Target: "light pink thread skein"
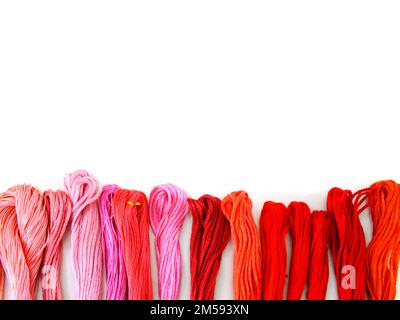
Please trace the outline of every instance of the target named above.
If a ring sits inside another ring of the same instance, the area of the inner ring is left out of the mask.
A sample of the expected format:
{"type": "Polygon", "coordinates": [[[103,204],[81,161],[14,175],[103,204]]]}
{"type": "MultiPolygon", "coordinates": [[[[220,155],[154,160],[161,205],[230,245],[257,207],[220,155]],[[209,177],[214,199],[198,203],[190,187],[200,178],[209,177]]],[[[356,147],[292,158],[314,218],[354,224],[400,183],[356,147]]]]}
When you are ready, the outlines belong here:
{"type": "Polygon", "coordinates": [[[49,222],[50,220],[48,239],[44,255],[42,266],[42,286],[43,300],[62,300],[62,291],[60,275],[61,268],[62,250],[63,246],[62,244],[63,236],[69,224],[72,212],[72,203],[70,198],[66,192],[60,190],[56,191],[49,190],[44,193],[44,197],[47,211],[49,215],[49,222]]]}
{"type": "Polygon", "coordinates": [[[103,243],[103,256],[105,264],[106,278],[106,283],[107,287],[106,292],[106,300],[125,300],[127,296],[127,278],[124,259],[123,249],[120,236],[116,225],[114,209],[112,206],[112,200],[119,187],[115,185],[107,185],[103,187],[99,202],[100,206],[100,215],[102,227],[103,243]]]}
{"type": "Polygon", "coordinates": [[[19,300],[30,300],[35,299],[37,290],[37,281],[39,272],[46,243],[48,230],[48,216],[45,207],[44,199],[40,192],[35,188],[29,185],[16,185],[0,195],[0,257],[8,279],[10,283],[14,299],[19,300]]]}
{"type": "Polygon", "coordinates": [[[158,275],[158,286],[159,298],[163,300],[175,300],[179,297],[181,277],[181,257],[179,239],[180,233],[184,219],[188,211],[187,194],[179,188],[171,184],[166,184],[154,188],[151,193],[149,198],[150,216],[151,227],[155,236],[155,244],[158,275]]]}
{"type": "Polygon", "coordinates": [[[66,188],[73,203],[71,232],[72,252],[73,267],[75,278],[77,297],[78,300],[100,300],[102,296],[102,254],[101,231],[101,226],[98,205],[97,201],[100,193],[100,189],[99,182],[89,173],[83,170],[78,170],[66,176],[64,182],[66,188]]]}

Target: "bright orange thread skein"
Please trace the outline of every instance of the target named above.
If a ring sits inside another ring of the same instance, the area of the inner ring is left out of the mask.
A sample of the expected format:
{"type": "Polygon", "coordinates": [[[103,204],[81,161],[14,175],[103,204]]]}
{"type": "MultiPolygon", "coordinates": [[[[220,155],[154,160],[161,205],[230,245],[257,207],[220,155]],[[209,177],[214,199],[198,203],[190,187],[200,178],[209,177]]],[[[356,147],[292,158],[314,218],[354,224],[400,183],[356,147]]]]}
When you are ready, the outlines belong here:
{"type": "Polygon", "coordinates": [[[238,191],[227,195],[222,201],[222,211],[230,223],[231,231],[234,247],[234,277],[233,281],[234,291],[234,299],[241,300],[257,300],[261,298],[261,251],[259,234],[252,213],[252,203],[247,193],[243,191],[238,191]]]}
{"type": "Polygon", "coordinates": [[[373,223],[373,236],[367,250],[367,283],[370,299],[377,300],[393,300],[396,296],[396,286],[400,253],[400,185],[393,181],[388,180],[374,183],[370,188],[369,194],[368,192],[370,209],[373,223]]]}

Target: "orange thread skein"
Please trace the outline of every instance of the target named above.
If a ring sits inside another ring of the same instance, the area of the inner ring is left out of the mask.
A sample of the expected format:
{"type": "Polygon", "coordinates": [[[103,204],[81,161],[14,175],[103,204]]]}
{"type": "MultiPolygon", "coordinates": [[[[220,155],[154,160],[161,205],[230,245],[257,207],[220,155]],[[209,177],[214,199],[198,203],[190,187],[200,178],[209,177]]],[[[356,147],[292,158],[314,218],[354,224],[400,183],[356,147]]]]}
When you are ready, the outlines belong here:
{"type": "Polygon", "coordinates": [[[238,300],[258,300],[261,296],[261,251],[259,234],[252,213],[252,203],[247,193],[243,191],[238,191],[228,195],[223,199],[221,204],[223,213],[230,222],[232,236],[234,247],[234,277],[233,281],[234,287],[234,298],[238,300]]]}
{"type": "Polygon", "coordinates": [[[400,185],[393,181],[388,180],[374,183],[370,188],[369,197],[369,202],[373,225],[373,236],[367,250],[367,283],[370,299],[377,300],[391,300],[395,299],[396,293],[396,286],[400,253],[400,185]]]}

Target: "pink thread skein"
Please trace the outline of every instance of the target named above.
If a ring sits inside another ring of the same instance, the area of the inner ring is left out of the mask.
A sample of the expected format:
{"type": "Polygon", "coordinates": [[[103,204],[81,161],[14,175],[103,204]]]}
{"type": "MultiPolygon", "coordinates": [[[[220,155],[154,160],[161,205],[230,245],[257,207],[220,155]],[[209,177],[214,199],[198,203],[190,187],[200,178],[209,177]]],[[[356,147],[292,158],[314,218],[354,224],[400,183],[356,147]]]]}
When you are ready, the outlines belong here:
{"type": "Polygon", "coordinates": [[[154,188],[151,192],[149,202],[151,227],[155,236],[155,245],[158,275],[158,286],[159,298],[163,300],[175,300],[179,298],[181,275],[181,257],[179,239],[180,233],[184,219],[188,211],[187,194],[179,188],[171,184],[166,184],[154,188]]]}
{"type": "Polygon", "coordinates": [[[72,212],[72,203],[70,198],[66,192],[62,191],[53,191],[49,190],[44,193],[44,197],[47,211],[49,215],[50,224],[47,244],[45,250],[42,267],[42,284],[43,300],[62,300],[62,292],[60,274],[61,268],[62,250],[63,246],[62,244],[63,236],[69,224],[72,212]]]}
{"type": "Polygon", "coordinates": [[[19,300],[30,300],[35,299],[37,288],[37,280],[42,259],[46,243],[48,230],[48,217],[46,211],[43,197],[37,189],[29,185],[19,185],[9,189],[0,195],[0,257],[12,290],[14,299],[19,300]]]}
{"type": "Polygon", "coordinates": [[[105,264],[106,276],[106,283],[107,287],[106,296],[106,300],[125,300],[127,295],[127,279],[121,240],[116,224],[114,210],[112,206],[112,200],[119,187],[115,185],[104,185],[99,201],[100,207],[100,215],[102,227],[103,243],[103,256],[105,264]]]}
{"type": "Polygon", "coordinates": [[[73,203],[71,234],[73,267],[78,300],[100,300],[102,296],[102,256],[101,227],[99,211],[97,202],[100,192],[99,182],[89,173],[83,170],[78,170],[66,176],[64,182],[66,188],[73,203]]]}

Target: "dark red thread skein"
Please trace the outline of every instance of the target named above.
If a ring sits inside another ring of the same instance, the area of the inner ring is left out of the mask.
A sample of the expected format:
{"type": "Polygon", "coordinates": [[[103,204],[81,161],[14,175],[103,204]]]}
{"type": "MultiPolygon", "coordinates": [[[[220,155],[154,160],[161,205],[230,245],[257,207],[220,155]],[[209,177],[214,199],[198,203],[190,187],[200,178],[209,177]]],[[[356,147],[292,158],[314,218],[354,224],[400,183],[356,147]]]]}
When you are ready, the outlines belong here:
{"type": "Polygon", "coordinates": [[[328,254],[330,234],[330,222],[326,211],[314,211],[311,215],[311,246],[310,250],[309,273],[308,279],[307,300],[325,300],[329,276],[329,263],[328,254]]]}
{"type": "Polygon", "coordinates": [[[288,288],[287,297],[288,300],[300,300],[306,284],[308,275],[309,267],[310,243],[311,213],[307,204],[303,202],[293,202],[288,206],[289,218],[289,228],[292,241],[292,249],[290,267],[288,288]]]}
{"type": "Polygon", "coordinates": [[[287,255],[286,248],[286,236],[289,228],[288,213],[288,209],[281,203],[277,203],[269,201],[264,204],[261,215],[260,220],[261,246],[262,248],[262,298],[265,300],[282,300],[283,298],[286,276],[287,255]]]}
{"type": "Polygon", "coordinates": [[[327,199],[327,211],[330,217],[331,227],[331,242],[332,254],[334,262],[338,296],[340,300],[364,300],[366,292],[366,244],[363,230],[359,218],[359,214],[363,211],[359,209],[360,202],[357,206],[353,206],[353,200],[357,195],[348,190],[343,190],[339,188],[334,188],[329,191],[327,199]],[[353,285],[345,286],[346,282],[346,278],[353,282],[353,285]]]}
{"type": "Polygon", "coordinates": [[[221,208],[221,200],[215,197],[208,195],[204,195],[197,200],[188,199],[189,207],[192,217],[192,228],[190,248],[191,289],[191,300],[210,300],[214,299],[216,280],[220,266],[222,254],[230,238],[230,231],[229,222],[223,214],[221,208]]]}

